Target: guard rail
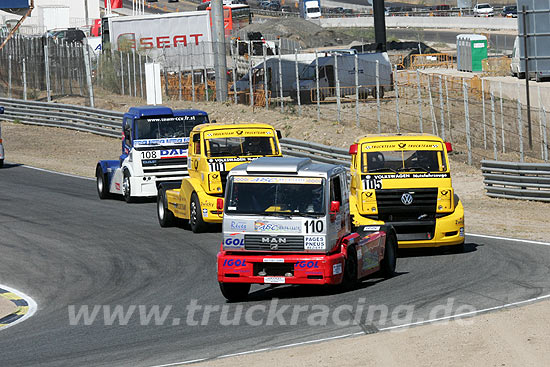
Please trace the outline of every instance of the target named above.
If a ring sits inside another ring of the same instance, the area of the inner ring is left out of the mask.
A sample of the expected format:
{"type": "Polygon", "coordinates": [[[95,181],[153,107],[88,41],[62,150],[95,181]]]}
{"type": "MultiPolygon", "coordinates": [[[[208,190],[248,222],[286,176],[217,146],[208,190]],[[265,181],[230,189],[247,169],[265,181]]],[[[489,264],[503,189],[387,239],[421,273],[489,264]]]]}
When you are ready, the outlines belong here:
{"type": "Polygon", "coordinates": [[[481,168],[484,179],[484,186],[488,197],[528,200],[541,201],[550,202],[550,164],[538,163],[524,163],[483,160],[481,163],[481,168]]]}
{"type": "MultiPolygon", "coordinates": [[[[0,105],[5,107],[5,113],[0,116],[0,120],[16,121],[25,124],[54,127],[58,127],[92,133],[105,136],[119,138],[121,134],[121,129],[123,113],[119,112],[98,109],[82,106],[54,103],[20,100],[16,99],[0,98],[0,105]]],[[[297,157],[308,157],[315,161],[319,162],[344,165],[349,169],[350,162],[347,150],[295,139],[286,138],[281,140],[282,149],[284,154],[297,157]]]]}

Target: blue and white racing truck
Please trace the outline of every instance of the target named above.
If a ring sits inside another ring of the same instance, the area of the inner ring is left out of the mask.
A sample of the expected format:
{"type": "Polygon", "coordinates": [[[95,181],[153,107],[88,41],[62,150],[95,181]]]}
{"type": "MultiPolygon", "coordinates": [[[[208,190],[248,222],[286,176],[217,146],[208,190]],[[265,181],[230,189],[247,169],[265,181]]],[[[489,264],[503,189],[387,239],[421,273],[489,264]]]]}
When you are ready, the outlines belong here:
{"type": "Polygon", "coordinates": [[[123,116],[122,129],[122,153],[118,160],[103,160],[98,162],[96,169],[97,191],[101,199],[109,198],[113,194],[121,194],[127,202],[131,202],[137,197],[149,197],[156,196],[158,185],[162,182],[181,181],[183,177],[187,176],[187,154],[190,131],[197,125],[210,122],[207,113],[200,110],[173,110],[167,107],[159,106],[145,106],[143,107],[133,107],[123,116]]]}

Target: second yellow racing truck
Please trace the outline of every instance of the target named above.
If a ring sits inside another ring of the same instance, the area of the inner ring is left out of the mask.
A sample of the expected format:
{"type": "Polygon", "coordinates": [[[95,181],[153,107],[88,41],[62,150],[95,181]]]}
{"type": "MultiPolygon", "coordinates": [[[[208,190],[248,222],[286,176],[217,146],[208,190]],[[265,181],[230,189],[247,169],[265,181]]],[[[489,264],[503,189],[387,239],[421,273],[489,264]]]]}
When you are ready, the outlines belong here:
{"type": "Polygon", "coordinates": [[[436,136],[427,134],[415,135],[379,135],[367,135],[350,146],[351,161],[350,205],[354,226],[377,226],[385,224],[391,225],[396,229],[399,248],[454,246],[454,250],[461,251],[464,243],[464,209],[452,186],[450,167],[447,152],[452,151],[451,144],[436,136]]]}
{"type": "Polygon", "coordinates": [[[268,124],[254,123],[247,124],[204,124],[196,126],[191,132],[188,153],[188,169],[189,177],[182,178],[181,185],[163,184],[159,187],[157,210],[159,223],[163,228],[172,225],[177,218],[187,221],[193,232],[201,232],[207,229],[208,223],[222,223],[224,194],[228,172],[234,167],[261,157],[282,155],[279,141],[280,133],[268,124]]]}

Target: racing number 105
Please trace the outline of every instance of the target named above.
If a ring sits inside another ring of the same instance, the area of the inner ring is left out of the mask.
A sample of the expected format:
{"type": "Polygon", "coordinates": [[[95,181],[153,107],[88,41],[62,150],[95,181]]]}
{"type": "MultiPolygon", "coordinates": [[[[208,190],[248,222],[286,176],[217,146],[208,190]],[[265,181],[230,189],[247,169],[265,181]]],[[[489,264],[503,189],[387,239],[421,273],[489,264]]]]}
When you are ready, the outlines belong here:
{"type": "Polygon", "coordinates": [[[308,220],[304,222],[304,224],[306,233],[319,233],[323,232],[324,226],[324,225],[323,221],[319,220],[308,220]]]}

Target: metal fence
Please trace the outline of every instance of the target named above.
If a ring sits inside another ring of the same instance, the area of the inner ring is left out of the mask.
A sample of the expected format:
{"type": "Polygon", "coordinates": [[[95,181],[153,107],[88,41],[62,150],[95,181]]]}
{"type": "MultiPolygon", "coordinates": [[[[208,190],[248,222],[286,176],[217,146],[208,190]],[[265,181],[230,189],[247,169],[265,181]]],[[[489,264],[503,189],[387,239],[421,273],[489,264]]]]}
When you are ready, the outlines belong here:
{"type": "MultiPolygon", "coordinates": [[[[0,98],[0,105],[5,107],[5,113],[0,115],[0,120],[4,120],[26,124],[53,127],[58,127],[87,132],[109,137],[117,138],[121,137],[121,129],[123,113],[81,106],[55,103],[28,101],[4,98],[0,98]]],[[[286,138],[281,140],[282,151],[287,155],[298,157],[308,157],[318,162],[341,164],[349,168],[350,161],[346,150],[295,139],[286,138]]]]}
{"type": "Polygon", "coordinates": [[[484,184],[488,197],[529,200],[550,202],[550,164],[530,163],[504,162],[483,160],[481,168],[484,179],[484,184]]]}

